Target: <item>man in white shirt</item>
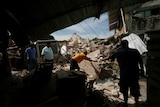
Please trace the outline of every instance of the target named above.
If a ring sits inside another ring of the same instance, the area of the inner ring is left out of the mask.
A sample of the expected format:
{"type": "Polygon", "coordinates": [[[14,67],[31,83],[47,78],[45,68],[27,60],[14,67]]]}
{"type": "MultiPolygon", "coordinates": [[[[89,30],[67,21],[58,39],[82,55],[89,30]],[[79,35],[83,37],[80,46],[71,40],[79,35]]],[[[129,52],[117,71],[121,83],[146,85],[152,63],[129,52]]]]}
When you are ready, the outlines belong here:
{"type": "Polygon", "coordinates": [[[43,48],[41,54],[43,63],[44,62],[53,62],[53,57],[54,59],[53,52],[53,51],[51,47],[51,42],[47,42],[47,45],[43,48]]]}

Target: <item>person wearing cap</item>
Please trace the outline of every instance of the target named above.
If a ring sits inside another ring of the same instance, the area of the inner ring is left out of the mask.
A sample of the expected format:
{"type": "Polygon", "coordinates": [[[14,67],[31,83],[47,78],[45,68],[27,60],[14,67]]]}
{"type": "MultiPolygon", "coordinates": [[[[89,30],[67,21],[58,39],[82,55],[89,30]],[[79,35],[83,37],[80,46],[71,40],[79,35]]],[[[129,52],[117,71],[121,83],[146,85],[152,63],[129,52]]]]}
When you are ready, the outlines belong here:
{"type": "Polygon", "coordinates": [[[77,64],[84,60],[89,60],[90,61],[92,60],[88,57],[87,56],[87,51],[85,51],[80,53],[79,53],[72,57],[70,63],[70,70],[76,70],[76,68],[79,72],[80,68],[79,65],[77,64]]]}

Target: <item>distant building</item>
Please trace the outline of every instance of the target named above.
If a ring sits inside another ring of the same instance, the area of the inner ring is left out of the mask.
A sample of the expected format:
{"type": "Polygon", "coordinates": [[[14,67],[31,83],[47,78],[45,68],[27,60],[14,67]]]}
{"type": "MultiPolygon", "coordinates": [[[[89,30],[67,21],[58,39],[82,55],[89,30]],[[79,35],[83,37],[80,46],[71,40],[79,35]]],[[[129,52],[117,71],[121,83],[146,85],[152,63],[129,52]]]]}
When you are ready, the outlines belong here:
{"type": "Polygon", "coordinates": [[[156,30],[160,30],[160,1],[158,0],[152,0],[154,1],[150,1],[145,3],[140,6],[140,7],[128,12],[126,15],[127,19],[126,17],[126,23],[128,31],[138,34],[142,34],[147,31],[156,30]],[[131,14],[128,14],[129,13],[131,14]]]}

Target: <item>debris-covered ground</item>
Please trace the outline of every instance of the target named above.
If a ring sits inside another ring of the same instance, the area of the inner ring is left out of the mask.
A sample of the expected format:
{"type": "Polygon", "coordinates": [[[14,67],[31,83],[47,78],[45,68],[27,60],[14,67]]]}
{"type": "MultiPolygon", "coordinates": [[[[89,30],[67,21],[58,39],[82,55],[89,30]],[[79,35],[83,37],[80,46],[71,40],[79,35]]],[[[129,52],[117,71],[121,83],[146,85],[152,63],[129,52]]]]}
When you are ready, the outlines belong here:
{"type": "MultiPolygon", "coordinates": [[[[114,107],[121,106],[121,103],[123,103],[123,97],[121,93],[119,92],[119,88],[118,84],[119,80],[119,67],[117,62],[116,61],[114,62],[106,61],[102,62],[100,59],[103,57],[108,56],[118,49],[119,41],[122,37],[119,37],[117,36],[118,34],[106,39],[95,39],[90,41],[82,38],[79,36],[75,34],[73,34],[67,47],[68,47],[68,51],[67,52],[72,56],[79,52],[83,51],[84,49],[88,51],[89,52],[88,57],[90,57],[93,61],[91,62],[86,60],[82,61],[79,65],[82,71],[83,71],[88,74],[87,79],[90,80],[94,80],[95,78],[95,81],[93,85],[93,89],[102,92],[107,99],[108,100],[111,102],[112,102],[110,106],[114,107]]],[[[141,78],[139,82],[140,82],[141,92],[142,95],[139,100],[141,102],[140,106],[145,106],[146,100],[147,100],[146,95],[146,90],[147,92],[146,85],[146,78],[141,78]]],[[[54,69],[56,72],[56,69],[60,69],[69,70],[69,65],[65,64],[64,63],[63,67],[55,66],[58,67],[54,69]]],[[[130,95],[128,102],[129,103],[131,107],[134,106],[134,98],[131,96],[130,95]]]]}
{"type": "MultiPolygon", "coordinates": [[[[70,68],[69,62],[70,56],[72,56],[84,50],[84,49],[88,51],[88,57],[89,57],[94,61],[89,61],[85,60],[80,63],[79,65],[81,69],[81,71],[76,71],[79,72],[83,72],[88,75],[87,76],[87,82],[92,82],[90,87],[89,85],[89,91],[92,91],[92,97],[88,97],[92,103],[96,102],[100,102],[102,106],[103,107],[122,107],[123,100],[123,96],[119,91],[118,81],[119,83],[119,67],[117,62],[103,61],[100,60],[101,58],[109,55],[117,49],[120,37],[116,35],[106,39],[100,39],[86,40],[75,34],[73,34],[73,35],[70,39],[67,45],[67,52],[68,56],[67,57],[63,57],[61,56],[58,61],[59,62],[54,63],[52,72],[53,74],[57,72],[62,71],[70,72],[69,68],[70,68]]],[[[140,107],[146,107],[147,94],[146,79],[147,78],[141,78],[140,80],[141,96],[139,100],[140,102],[140,107]]],[[[30,72],[26,70],[21,70],[23,71],[12,71],[13,76],[15,81],[16,80],[21,80],[21,79],[17,77],[25,77],[26,75],[30,75],[30,72]]],[[[130,96],[128,101],[129,105],[129,107],[135,107],[134,100],[135,99],[131,96],[130,96]]],[[[17,88],[20,88],[24,86],[19,81],[18,83],[17,88]]],[[[87,106],[87,102],[86,104],[85,102],[84,107],[89,107],[91,106],[87,106]]],[[[95,104],[94,106],[92,105],[91,107],[95,107],[95,104]]],[[[52,87],[54,90],[53,86],[52,87]]]]}

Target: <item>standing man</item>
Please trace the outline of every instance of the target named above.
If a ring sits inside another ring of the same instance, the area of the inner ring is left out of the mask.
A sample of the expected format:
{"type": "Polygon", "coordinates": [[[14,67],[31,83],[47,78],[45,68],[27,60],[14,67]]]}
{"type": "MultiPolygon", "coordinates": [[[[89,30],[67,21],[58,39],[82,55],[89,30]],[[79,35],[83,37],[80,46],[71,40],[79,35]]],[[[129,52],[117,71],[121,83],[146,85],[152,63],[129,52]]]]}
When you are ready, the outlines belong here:
{"type": "Polygon", "coordinates": [[[54,59],[53,52],[53,51],[51,47],[51,42],[47,42],[47,45],[43,48],[41,54],[43,63],[44,62],[54,63],[53,62],[53,57],[54,59]]]}
{"type": "Polygon", "coordinates": [[[129,106],[128,105],[127,103],[128,101],[128,92],[130,87],[130,93],[135,99],[136,105],[138,102],[138,101],[140,94],[140,88],[138,80],[139,80],[139,71],[141,71],[141,76],[144,76],[144,72],[142,58],[138,50],[129,48],[128,46],[128,42],[127,40],[123,40],[121,43],[121,49],[120,49],[108,58],[104,58],[103,60],[110,59],[113,61],[116,58],[118,62],[120,69],[120,80],[119,84],[120,88],[120,92],[124,93],[123,94],[125,105],[125,107],[129,106]],[[140,66],[140,70],[139,68],[140,66]]]}
{"type": "Polygon", "coordinates": [[[79,53],[71,58],[70,65],[70,70],[76,70],[74,69],[80,70],[80,68],[78,64],[79,63],[83,60],[90,60],[89,56],[88,58],[87,55],[87,51],[85,51],[80,53],[79,53]]]}
{"type": "Polygon", "coordinates": [[[25,56],[27,60],[27,67],[28,71],[30,71],[35,68],[37,67],[37,62],[36,55],[36,51],[34,43],[31,43],[29,47],[27,49],[26,47],[25,54],[26,52],[25,56]]]}

